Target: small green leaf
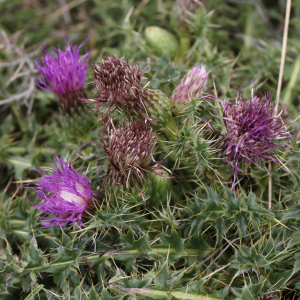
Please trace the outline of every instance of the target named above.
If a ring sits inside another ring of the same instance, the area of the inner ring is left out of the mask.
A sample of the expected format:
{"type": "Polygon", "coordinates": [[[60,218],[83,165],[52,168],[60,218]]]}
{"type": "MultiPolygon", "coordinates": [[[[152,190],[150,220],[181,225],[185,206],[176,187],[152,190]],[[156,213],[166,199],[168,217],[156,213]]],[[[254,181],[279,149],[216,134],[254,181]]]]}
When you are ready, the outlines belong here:
{"type": "Polygon", "coordinates": [[[300,259],[296,261],[293,269],[293,274],[297,273],[300,269],[300,259]]]}
{"type": "Polygon", "coordinates": [[[96,291],[94,286],[93,286],[90,291],[89,298],[89,300],[98,300],[101,298],[98,298],[96,291]]]}
{"type": "Polygon", "coordinates": [[[250,291],[252,296],[255,298],[253,299],[258,299],[262,294],[262,289],[264,285],[264,281],[261,282],[256,284],[254,284],[250,283],[249,288],[250,291]]]}
{"type": "Polygon", "coordinates": [[[158,287],[163,290],[169,290],[170,286],[171,285],[167,282],[170,281],[172,279],[171,274],[170,276],[168,268],[168,264],[166,261],[162,266],[162,267],[158,275],[154,277],[154,282],[156,285],[158,287]]]}
{"type": "Polygon", "coordinates": [[[82,250],[78,249],[74,249],[66,250],[61,247],[59,249],[58,247],[58,252],[59,258],[49,264],[45,269],[48,273],[49,272],[53,273],[54,282],[60,287],[65,280],[67,278],[71,279],[75,284],[79,284],[79,280],[75,270],[76,270],[77,264],[76,260],[80,255],[82,251],[82,250]]]}
{"type": "Polygon", "coordinates": [[[157,253],[159,257],[161,257],[168,258],[171,265],[173,265],[177,259],[179,259],[184,253],[183,247],[184,241],[184,239],[179,238],[177,231],[173,228],[169,236],[163,233],[161,239],[161,244],[152,247],[153,251],[155,248],[155,253],[157,253]]]}
{"type": "Polygon", "coordinates": [[[120,296],[112,297],[108,291],[106,290],[108,289],[103,289],[101,293],[100,298],[102,300],[120,300],[124,297],[120,296]]]}
{"type": "Polygon", "coordinates": [[[241,237],[244,236],[247,230],[247,217],[245,212],[239,212],[234,216],[235,220],[235,224],[236,224],[239,231],[240,231],[240,235],[241,237]]]}
{"type": "Polygon", "coordinates": [[[34,300],[34,296],[36,295],[43,289],[44,285],[40,284],[42,285],[40,285],[33,290],[24,300],[34,300]]]}
{"type": "Polygon", "coordinates": [[[6,159],[5,162],[14,166],[15,170],[15,175],[17,180],[22,180],[22,176],[24,171],[32,167],[32,161],[30,156],[23,157],[17,156],[13,156],[11,157],[6,159]]]}
{"type": "Polygon", "coordinates": [[[296,230],[298,231],[295,231],[292,233],[292,237],[287,246],[287,248],[289,248],[297,244],[300,244],[300,230],[296,230]]]}
{"type": "Polygon", "coordinates": [[[300,218],[300,205],[295,205],[291,207],[290,208],[287,213],[283,216],[282,220],[285,220],[291,218],[296,218],[294,219],[299,220],[300,218]]]}
{"type": "Polygon", "coordinates": [[[45,260],[46,259],[41,256],[42,255],[42,251],[39,249],[35,247],[37,247],[35,244],[35,238],[33,238],[30,243],[29,253],[27,257],[27,259],[28,263],[24,269],[25,270],[34,269],[43,265],[43,263],[45,260]]]}
{"type": "Polygon", "coordinates": [[[238,300],[254,300],[256,299],[252,296],[250,291],[247,285],[245,285],[243,289],[242,295],[241,298],[236,299],[238,300]]]}

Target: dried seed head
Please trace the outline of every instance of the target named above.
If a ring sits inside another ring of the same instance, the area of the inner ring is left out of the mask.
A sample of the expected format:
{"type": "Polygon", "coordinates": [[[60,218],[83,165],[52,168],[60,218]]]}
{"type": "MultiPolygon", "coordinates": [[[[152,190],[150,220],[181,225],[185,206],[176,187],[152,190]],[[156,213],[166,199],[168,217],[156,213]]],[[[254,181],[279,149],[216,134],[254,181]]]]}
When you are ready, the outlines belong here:
{"type": "Polygon", "coordinates": [[[126,183],[127,188],[130,183],[131,186],[136,184],[139,188],[138,182],[145,178],[146,171],[151,171],[156,173],[156,169],[163,167],[160,162],[155,161],[153,157],[153,151],[157,141],[157,137],[153,130],[146,125],[144,121],[128,122],[124,127],[117,129],[113,128],[110,132],[108,137],[109,139],[109,145],[104,150],[108,155],[110,166],[107,172],[107,176],[110,175],[116,184],[121,184],[126,183]],[[150,166],[151,161],[154,165],[150,166]]]}
{"type": "Polygon", "coordinates": [[[94,81],[96,93],[98,94],[96,99],[85,99],[85,102],[90,103],[96,103],[97,107],[93,110],[96,112],[101,108],[103,104],[109,104],[108,110],[103,117],[110,113],[111,114],[116,108],[120,108],[131,116],[133,114],[141,115],[150,121],[154,122],[147,115],[145,104],[151,105],[152,100],[149,96],[147,89],[142,86],[141,81],[144,77],[144,70],[139,70],[138,66],[134,61],[131,65],[116,56],[114,57],[109,57],[101,63],[93,65],[94,73],[94,81]]]}
{"type": "Polygon", "coordinates": [[[59,164],[54,163],[54,167],[53,171],[47,170],[48,174],[45,173],[43,169],[38,169],[43,175],[35,185],[36,186],[24,185],[23,187],[36,190],[37,196],[41,201],[35,207],[47,214],[55,214],[56,216],[49,219],[44,219],[45,215],[42,216],[41,221],[45,227],[52,225],[63,227],[68,223],[73,224],[77,221],[77,226],[82,225],[82,218],[87,215],[88,211],[92,212],[95,208],[94,200],[95,202],[100,194],[93,192],[91,181],[74,169],[70,162],[62,160],[53,152],[59,164]]]}
{"type": "Polygon", "coordinates": [[[208,72],[203,65],[192,67],[179,83],[179,84],[173,92],[172,97],[174,106],[176,111],[181,112],[188,106],[188,102],[192,99],[196,99],[200,97],[207,83],[208,77],[208,72]]]}
{"type": "Polygon", "coordinates": [[[279,149],[289,149],[285,146],[289,144],[292,137],[291,132],[286,130],[286,122],[284,123],[280,117],[282,110],[278,115],[275,111],[275,107],[271,102],[271,97],[270,93],[259,95],[252,89],[252,97],[248,99],[243,97],[241,90],[239,90],[235,105],[227,101],[219,100],[222,106],[223,114],[221,118],[224,122],[226,131],[221,137],[221,143],[222,153],[225,157],[227,162],[231,164],[234,170],[234,183],[236,182],[237,172],[247,172],[240,167],[243,162],[248,166],[253,164],[264,171],[262,164],[267,161],[272,161],[280,166],[280,160],[277,156],[279,149]]]}
{"type": "Polygon", "coordinates": [[[83,84],[86,77],[87,70],[90,54],[86,53],[84,56],[80,56],[80,49],[83,44],[74,46],[69,44],[65,38],[66,50],[62,51],[59,44],[57,49],[52,50],[48,54],[46,46],[43,46],[42,66],[38,59],[35,59],[36,66],[41,75],[38,79],[40,83],[38,86],[43,89],[49,90],[54,92],[58,98],[60,107],[62,107],[63,111],[69,111],[71,107],[76,107],[81,105],[81,101],[77,101],[79,97],[86,97],[83,88],[83,84]]]}

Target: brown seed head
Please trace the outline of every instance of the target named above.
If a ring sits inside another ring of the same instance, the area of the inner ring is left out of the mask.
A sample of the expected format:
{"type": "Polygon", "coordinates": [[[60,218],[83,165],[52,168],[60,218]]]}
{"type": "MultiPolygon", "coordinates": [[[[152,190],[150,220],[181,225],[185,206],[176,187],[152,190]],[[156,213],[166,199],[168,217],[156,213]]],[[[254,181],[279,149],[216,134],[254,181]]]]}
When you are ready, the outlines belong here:
{"type": "Polygon", "coordinates": [[[109,137],[109,146],[104,150],[107,152],[111,166],[109,171],[116,182],[120,184],[126,182],[132,183],[136,182],[139,178],[143,178],[146,171],[155,169],[160,167],[154,166],[149,166],[150,162],[155,162],[152,155],[154,147],[157,141],[157,137],[155,133],[153,133],[152,129],[147,126],[144,121],[137,121],[135,122],[130,122],[122,128],[117,129],[113,128],[110,132],[109,137]]]}
{"type": "Polygon", "coordinates": [[[145,78],[144,74],[144,70],[139,70],[138,65],[134,62],[130,64],[122,59],[119,59],[117,56],[113,57],[109,56],[107,59],[98,64],[93,64],[94,74],[94,81],[96,93],[98,94],[96,99],[91,100],[87,99],[86,102],[91,103],[97,103],[96,112],[104,104],[110,104],[106,114],[111,113],[117,108],[120,108],[131,116],[134,114],[141,115],[148,120],[154,122],[147,115],[145,104],[149,104],[152,100],[147,89],[142,86],[141,80],[145,78]]]}

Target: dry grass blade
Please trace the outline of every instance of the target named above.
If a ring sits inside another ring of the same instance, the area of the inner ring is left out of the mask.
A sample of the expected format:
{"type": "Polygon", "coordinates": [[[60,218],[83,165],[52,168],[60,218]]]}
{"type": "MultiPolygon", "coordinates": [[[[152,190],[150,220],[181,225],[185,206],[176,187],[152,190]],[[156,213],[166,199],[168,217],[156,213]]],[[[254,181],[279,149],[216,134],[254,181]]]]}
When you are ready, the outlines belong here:
{"type": "Polygon", "coordinates": [[[8,37],[4,30],[0,30],[0,49],[5,49],[6,55],[8,61],[0,64],[0,67],[7,67],[7,74],[9,79],[3,84],[1,84],[2,94],[8,96],[8,97],[0,101],[0,106],[10,104],[16,101],[22,101],[21,103],[27,106],[27,116],[31,113],[32,108],[34,99],[34,93],[36,89],[35,84],[35,76],[36,70],[32,61],[29,57],[25,52],[23,48],[17,45],[16,43],[19,33],[18,33],[11,37],[8,37]],[[12,89],[17,91],[13,95],[8,91],[12,89]],[[23,82],[14,84],[18,79],[23,82]]]}
{"type": "MultiPolygon", "coordinates": [[[[291,0],[287,0],[286,11],[285,20],[284,31],[282,47],[281,61],[280,66],[280,70],[278,82],[276,100],[275,112],[277,113],[278,112],[278,108],[282,83],[282,80],[284,67],[286,52],[287,40],[289,23],[291,6],[291,0]]],[[[269,179],[269,209],[273,208],[272,207],[272,178],[270,174],[269,179]]],[[[269,166],[269,170],[271,171],[272,165],[270,161],[268,165],[269,166]]]]}

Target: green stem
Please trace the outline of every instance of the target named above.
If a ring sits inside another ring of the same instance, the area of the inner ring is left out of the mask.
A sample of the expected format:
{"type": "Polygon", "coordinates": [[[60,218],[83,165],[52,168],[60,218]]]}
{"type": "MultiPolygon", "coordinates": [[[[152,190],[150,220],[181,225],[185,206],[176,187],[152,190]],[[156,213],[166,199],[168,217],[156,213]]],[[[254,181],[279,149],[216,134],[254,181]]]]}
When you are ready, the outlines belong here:
{"type": "MultiPolygon", "coordinates": [[[[112,257],[117,260],[119,256],[123,258],[126,255],[130,256],[135,255],[139,255],[139,254],[143,255],[139,250],[139,249],[132,250],[128,250],[124,249],[125,250],[118,250],[118,252],[114,251],[113,253],[105,253],[105,254],[101,256],[101,258],[105,258],[107,259],[112,257]]],[[[176,252],[176,249],[168,248],[151,248],[151,253],[148,254],[153,255],[158,255],[172,253],[172,251],[176,252]]],[[[200,250],[196,249],[184,249],[184,254],[181,255],[184,256],[197,256],[200,250]]],[[[99,258],[99,254],[94,254],[87,257],[87,260],[91,261],[92,260],[98,260],[99,258]]],[[[82,258],[82,262],[84,261],[82,258]]]]}
{"type": "Polygon", "coordinates": [[[175,141],[176,139],[176,135],[178,134],[179,130],[176,124],[175,118],[172,116],[168,122],[166,124],[164,128],[160,129],[163,132],[167,135],[169,141],[175,141]]]}
{"type": "Polygon", "coordinates": [[[172,149],[169,149],[166,144],[164,140],[165,139],[163,139],[159,136],[158,135],[158,140],[159,144],[163,150],[168,156],[172,161],[176,161],[176,157],[174,152],[171,153],[172,149]]]}
{"type": "Polygon", "coordinates": [[[180,52],[179,61],[182,62],[185,60],[185,55],[188,50],[189,50],[191,41],[190,37],[180,37],[180,52]]]}
{"type": "MultiPolygon", "coordinates": [[[[124,256],[140,255],[142,256],[146,254],[140,252],[139,249],[131,250],[121,249],[121,250],[109,252],[104,254],[100,257],[99,254],[94,254],[86,257],[88,261],[98,260],[103,258],[108,259],[112,258],[118,260],[119,256],[121,260],[124,259],[124,256]]],[[[26,268],[26,267],[19,269],[23,272],[24,271],[43,270],[41,271],[47,272],[47,268],[52,268],[57,266],[68,265],[72,264],[77,260],[70,259],[72,260],[67,261],[59,262],[61,261],[56,262],[52,262],[49,266],[38,266],[30,268],[26,268]]],[[[149,255],[160,255],[164,254],[168,255],[169,253],[176,252],[176,249],[168,248],[151,248],[151,253],[150,251],[149,255]]],[[[183,252],[182,256],[196,256],[200,253],[198,249],[184,249],[184,254],[183,252]]],[[[85,257],[83,257],[79,257],[77,261],[80,263],[85,263],[85,257]]]]}
{"type": "Polygon", "coordinates": [[[252,4],[248,4],[247,7],[247,16],[245,28],[245,32],[244,43],[246,48],[249,48],[250,44],[249,36],[250,38],[252,35],[252,27],[253,22],[252,17],[252,4]]]}
{"type": "Polygon", "coordinates": [[[300,70],[300,52],[294,64],[293,72],[285,91],[283,99],[283,103],[291,104],[293,93],[293,90],[295,86],[296,85],[300,70]]]}
{"type": "Polygon", "coordinates": [[[191,294],[187,292],[175,291],[166,291],[151,289],[143,288],[145,289],[137,288],[126,288],[114,283],[111,283],[110,286],[115,289],[115,288],[128,293],[146,296],[154,296],[165,299],[170,299],[170,295],[173,298],[177,299],[194,300],[214,300],[218,298],[216,298],[206,295],[199,295],[191,294]]]}
{"type": "MultiPolygon", "coordinates": [[[[160,129],[160,131],[164,132],[167,137],[169,141],[174,142],[176,141],[176,135],[178,134],[179,130],[176,124],[175,118],[172,116],[168,122],[166,123],[165,127],[160,129]]],[[[174,161],[176,161],[176,158],[175,153],[172,152],[172,149],[168,148],[166,143],[164,141],[159,135],[158,138],[159,143],[163,150],[168,156],[168,157],[174,161]]]]}

